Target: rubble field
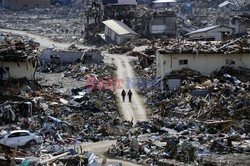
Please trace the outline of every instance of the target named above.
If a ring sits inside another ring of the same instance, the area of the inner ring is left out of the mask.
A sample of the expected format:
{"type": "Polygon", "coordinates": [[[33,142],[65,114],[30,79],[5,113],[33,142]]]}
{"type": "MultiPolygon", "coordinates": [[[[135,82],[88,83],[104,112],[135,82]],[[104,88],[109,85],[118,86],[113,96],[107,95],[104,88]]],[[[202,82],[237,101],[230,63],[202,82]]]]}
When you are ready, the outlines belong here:
{"type": "Polygon", "coordinates": [[[131,0],[77,1],[55,0],[51,0],[51,7],[28,9],[28,4],[23,4],[22,10],[8,10],[9,0],[2,0],[0,10],[0,29],[6,33],[0,33],[0,166],[98,166],[144,165],[152,166],[250,166],[250,73],[248,56],[250,56],[250,3],[246,0],[218,0],[214,1],[200,0],[155,1],[131,0]],[[110,85],[110,79],[126,82],[135,77],[143,82],[135,82],[136,88],[117,88],[116,82],[111,82],[114,88],[104,88],[110,85]],[[199,62],[202,58],[210,61],[203,74],[199,62]],[[126,102],[121,100],[125,89],[126,102]],[[218,59],[219,68],[212,65],[218,59]],[[131,97],[128,92],[133,96],[131,101],[126,99],[131,97]],[[157,81],[149,85],[149,80],[157,81]],[[33,38],[19,34],[27,34],[33,38]],[[211,72],[209,67],[216,69],[211,72]],[[215,55],[209,59],[210,55],[215,55]]]}

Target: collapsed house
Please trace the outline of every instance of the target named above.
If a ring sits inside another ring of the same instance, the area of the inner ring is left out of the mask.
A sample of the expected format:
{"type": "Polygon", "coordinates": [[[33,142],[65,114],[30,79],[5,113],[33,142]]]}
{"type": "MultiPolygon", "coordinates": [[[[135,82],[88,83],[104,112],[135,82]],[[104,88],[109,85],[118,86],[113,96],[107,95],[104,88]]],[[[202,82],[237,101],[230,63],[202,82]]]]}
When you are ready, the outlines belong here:
{"type": "Polygon", "coordinates": [[[114,20],[108,20],[103,22],[105,25],[105,35],[107,39],[105,40],[108,41],[110,39],[115,43],[119,45],[131,40],[135,39],[138,35],[135,31],[128,27],[127,25],[120,21],[114,20]]]}
{"type": "Polygon", "coordinates": [[[250,68],[250,50],[246,43],[243,46],[243,42],[239,44],[235,44],[240,40],[238,39],[230,43],[224,45],[220,44],[216,45],[217,44],[207,43],[202,44],[200,43],[181,43],[167,47],[163,49],[158,50],[156,54],[157,76],[165,77],[175,70],[180,70],[184,68],[189,68],[197,71],[203,74],[210,74],[215,71],[220,69],[224,66],[229,66],[237,68],[250,68]]]}
{"type": "Polygon", "coordinates": [[[0,45],[0,66],[3,70],[2,73],[4,75],[3,79],[10,79],[8,78],[18,79],[25,78],[29,80],[35,80],[35,74],[38,62],[37,58],[38,50],[37,52],[37,47],[33,45],[28,45],[28,44],[21,41],[14,41],[10,43],[8,42],[0,45]]]}
{"type": "Polygon", "coordinates": [[[32,8],[46,8],[50,6],[50,0],[3,0],[3,7],[8,8],[12,10],[31,9],[32,8]]]}
{"type": "Polygon", "coordinates": [[[203,40],[216,41],[220,41],[224,40],[230,35],[232,35],[234,29],[230,27],[222,25],[215,25],[217,26],[212,26],[204,28],[199,29],[186,34],[188,37],[189,35],[189,40],[203,40]]]}
{"type": "Polygon", "coordinates": [[[100,51],[98,50],[93,49],[84,51],[73,51],[75,50],[69,51],[65,51],[55,50],[48,48],[43,51],[39,57],[39,61],[43,63],[48,63],[61,65],[66,64],[73,64],[81,62],[86,63],[93,63],[100,64],[102,61],[102,56],[100,51]]]}

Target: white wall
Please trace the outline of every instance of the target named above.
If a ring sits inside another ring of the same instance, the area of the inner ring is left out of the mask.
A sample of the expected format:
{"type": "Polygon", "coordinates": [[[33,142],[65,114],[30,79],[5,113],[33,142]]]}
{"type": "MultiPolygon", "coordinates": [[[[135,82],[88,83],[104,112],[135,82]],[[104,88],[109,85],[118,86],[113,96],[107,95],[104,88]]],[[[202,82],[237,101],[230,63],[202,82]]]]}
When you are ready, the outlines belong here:
{"type": "Polygon", "coordinates": [[[166,25],[152,25],[151,28],[151,33],[153,34],[164,33],[166,30],[166,25]]]}
{"type": "Polygon", "coordinates": [[[250,70],[250,54],[200,54],[196,55],[190,54],[161,54],[157,51],[156,61],[157,67],[157,76],[159,76],[163,77],[166,75],[171,73],[171,71],[176,70],[181,70],[182,68],[186,68],[186,67],[191,69],[196,70],[203,74],[210,74],[216,70],[220,70],[222,66],[226,66],[226,60],[232,60],[236,61],[234,67],[238,67],[249,68],[250,70]],[[188,64],[186,65],[179,65],[179,60],[188,60],[188,64]]]}
{"type": "Polygon", "coordinates": [[[105,35],[109,37],[110,38],[119,45],[124,43],[126,40],[127,39],[132,40],[136,38],[136,35],[132,34],[119,35],[115,33],[115,32],[106,26],[105,29],[105,35]],[[111,32],[111,34],[109,34],[109,29],[111,32]]]}
{"type": "MultiPolygon", "coordinates": [[[[33,78],[33,76],[36,70],[36,66],[37,64],[35,61],[35,66],[33,66],[32,62],[28,62],[28,61],[26,62],[17,62],[19,63],[13,62],[2,62],[2,65],[5,70],[6,70],[6,67],[10,68],[9,69],[9,77],[11,78],[18,79],[26,77],[28,80],[32,80],[36,78],[33,78]]],[[[7,73],[6,75],[8,75],[7,73]]]]}
{"type": "Polygon", "coordinates": [[[127,34],[125,35],[119,36],[119,43],[117,44],[121,44],[128,41],[128,40],[132,40],[136,38],[136,35],[132,34],[127,34]]]}

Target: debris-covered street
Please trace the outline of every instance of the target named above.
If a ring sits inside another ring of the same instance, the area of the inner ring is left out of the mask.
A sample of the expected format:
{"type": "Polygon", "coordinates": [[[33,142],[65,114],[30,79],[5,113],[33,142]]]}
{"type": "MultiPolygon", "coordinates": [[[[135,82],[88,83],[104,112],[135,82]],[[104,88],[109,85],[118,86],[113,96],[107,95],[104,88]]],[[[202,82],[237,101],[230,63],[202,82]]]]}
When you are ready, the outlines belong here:
{"type": "Polygon", "coordinates": [[[250,2],[246,0],[124,0],[30,0],[0,0],[0,152],[0,166],[39,166],[43,165],[64,166],[109,166],[133,166],[137,165],[182,166],[250,166],[250,95],[250,2]]]}

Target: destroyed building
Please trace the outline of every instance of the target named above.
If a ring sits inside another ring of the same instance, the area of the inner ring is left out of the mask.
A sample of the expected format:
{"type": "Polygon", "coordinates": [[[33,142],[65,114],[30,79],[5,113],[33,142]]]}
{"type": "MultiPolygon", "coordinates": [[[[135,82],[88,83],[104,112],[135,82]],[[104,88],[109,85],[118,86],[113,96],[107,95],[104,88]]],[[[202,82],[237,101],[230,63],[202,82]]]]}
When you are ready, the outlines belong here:
{"type": "Polygon", "coordinates": [[[191,40],[203,40],[216,41],[220,41],[224,40],[233,33],[234,29],[230,27],[222,25],[215,25],[217,26],[212,26],[204,28],[199,29],[186,34],[189,38],[191,40]]]}
{"type": "Polygon", "coordinates": [[[37,57],[38,51],[36,47],[23,42],[24,41],[13,41],[11,42],[6,42],[0,45],[0,66],[3,70],[3,79],[7,79],[11,78],[18,79],[25,78],[29,80],[35,80],[35,74],[38,62],[37,57]]]}
{"type": "Polygon", "coordinates": [[[42,51],[38,58],[41,63],[53,63],[61,65],[66,64],[73,64],[78,63],[80,62],[89,64],[92,63],[100,64],[102,61],[102,56],[99,50],[92,49],[90,50],[79,51],[73,50],[64,51],[58,50],[54,50],[49,48],[42,51]]]}
{"type": "Polygon", "coordinates": [[[40,62],[45,63],[51,63],[68,64],[72,64],[80,61],[83,55],[83,52],[79,51],[66,51],[54,50],[49,48],[42,51],[40,56],[38,57],[40,62]]]}
{"type": "Polygon", "coordinates": [[[176,11],[160,10],[161,11],[155,11],[152,15],[152,16],[151,20],[149,24],[149,28],[150,34],[155,35],[159,35],[164,34],[172,36],[175,36],[176,31],[177,23],[176,24],[177,16],[176,11]]]}
{"type": "Polygon", "coordinates": [[[8,8],[12,10],[20,10],[24,9],[39,8],[46,8],[50,6],[50,0],[3,0],[3,7],[8,8]]]}
{"type": "Polygon", "coordinates": [[[241,16],[233,16],[229,18],[229,26],[234,28],[235,29],[234,33],[237,34],[245,34],[247,33],[247,29],[250,28],[250,15],[243,15],[241,16]]]}
{"type": "Polygon", "coordinates": [[[108,20],[108,19],[123,20],[126,24],[130,25],[130,22],[133,18],[133,11],[137,5],[137,1],[135,0],[99,0],[101,1],[95,0],[92,4],[92,9],[87,13],[89,13],[88,16],[90,16],[93,14],[90,14],[94,6],[96,13],[94,14],[99,23],[101,23],[101,21],[108,20]]]}
{"type": "Polygon", "coordinates": [[[111,40],[115,43],[119,45],[131,40],[135,39],[138,35],[137,33],[127,26],[127,25],[120,21],[114,20],[108,20],[103,22],[105,25],[105,31],[106,41],[111,40]]]}
{"type": "Polygon", "coordinates": [[[245,8],[240,9],[236,10],[233,10],[230,15],[229,22],[229,26],[234,28],[235,30],[234,34],[244,34],[246,33],[248,28],[250,28],[250,4],[248,9],[247,7],[245,8]]]}
{"type": "Polygon", "coordinates": [[[156,54],[157,75],[163,77],[170,74],[173,70],[180,70],[184,68],[189,68],[196,71],[200,72],[202,74],[210,74],[215,71],[220,69],[224,66],[229,66],[237,68],[250,68],[250,50],[246,43],[243,47],[241,43],[237,44],[238,39],[232,42],[230,42],[224,45],[220,44],[216,45],[211,43],[195,43],[191,42],[185,43],[180,43],[158,50],[156,54]]]}

